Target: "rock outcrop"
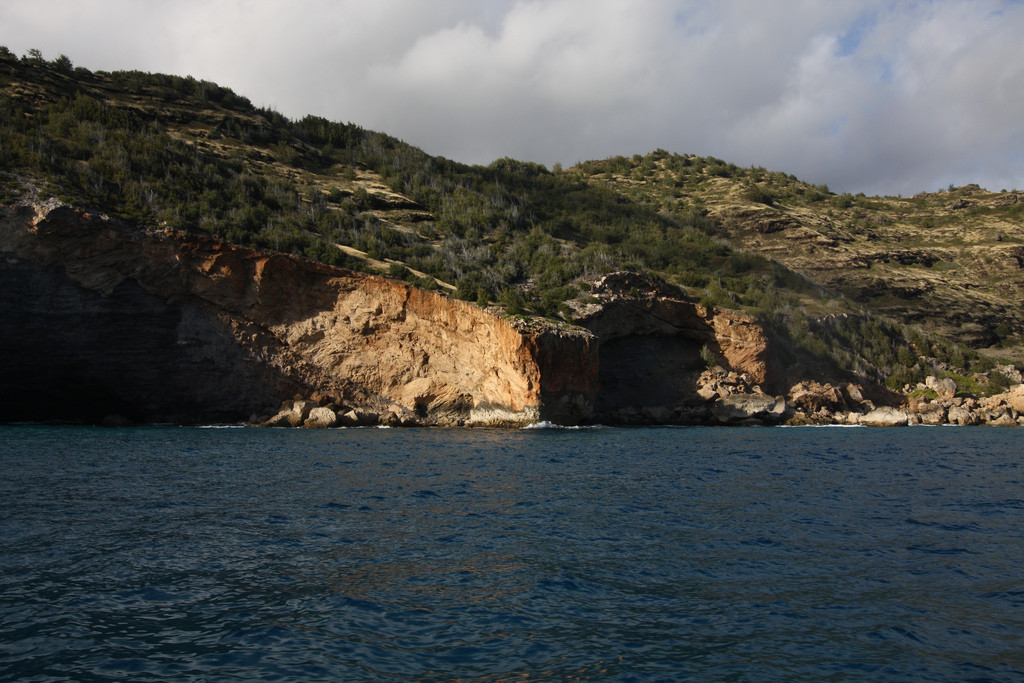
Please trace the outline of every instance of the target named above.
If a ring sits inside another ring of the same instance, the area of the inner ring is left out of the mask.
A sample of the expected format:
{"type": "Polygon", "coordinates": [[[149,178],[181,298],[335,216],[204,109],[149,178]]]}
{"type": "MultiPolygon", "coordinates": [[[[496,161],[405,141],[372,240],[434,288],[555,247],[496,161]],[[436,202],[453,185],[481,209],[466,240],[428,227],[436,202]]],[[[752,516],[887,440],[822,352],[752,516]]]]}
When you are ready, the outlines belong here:
{"type": "Polygon", "coordinates": [[[985,397],[961,396],[956,394],[956,384],[950,378],[938,379],[929,376],[925,382],[914,389],[908,400],[908,410],[912,419],[921,424],[972,426],[977,425],[1010,426],[1024,425],[1024,385],[1018,384],[1003,392],[985,397]]]}
{"type": "Polygon", "coordinates": [[[0,352],[5,361],[0,380],[0,419],[101,420],[110,414],[146,422],[232,420],[275,413],[282,401],[297,395],[321,399],[288,422],[330,424],[331,419],[316,407],[331,408],[336,420],[356,409],[419,424],[515,425],[544,420],[573,424],[588,417],[598,390],[597,354],[591,333],[545,325],[521,328],[476,306],[393,281],[279,254],[263,253],[191,235],[135,230],[107,218],[57,203],[0,209],[0,352]]]}
{"type": "Polygon", "coordinates": [[[908,415],[905,411],[892,407],[884,406],[875,409],[860,417],[857,423],[867,426],[880,427],[886,427],[907,426],[909,421],[908,415]]]}
{"type": "Polygon", "coordinates": [[[773,397],[762,392],[755,391],[748,394],[734,394],[721,398],[713,403],[710,409],[712,414],[721,424],[777,424],[783,419],[786,413],[786,400],[780,396],[773,397]]]}
{"type": "Polygon", "coordinates": [[[704,409],[707,399],[698,393],[700,374],[707,368],[709,356],[721,361],[724,366],[748,376],[753,383],[763,383],[768,375],[766,338],[763,330],[754,319],[737,312],[714,310],[680,297],[676,291],[650,278],[634,273],[612,273],[594,283],[589,294],[589,304],[577,312],[574,322],[592,332],[598,341],[601,389],[595,409],[594,420],[606,423],[688,423],[714,421],[704,409]]]}

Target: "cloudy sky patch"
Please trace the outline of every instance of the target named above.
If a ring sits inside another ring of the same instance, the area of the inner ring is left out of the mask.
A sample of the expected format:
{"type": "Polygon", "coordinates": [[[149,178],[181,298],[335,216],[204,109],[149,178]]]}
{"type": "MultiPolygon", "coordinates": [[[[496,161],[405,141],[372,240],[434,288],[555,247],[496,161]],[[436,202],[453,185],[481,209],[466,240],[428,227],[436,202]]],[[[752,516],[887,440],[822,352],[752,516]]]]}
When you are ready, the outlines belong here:
{"type": "Polygon", "coordinates": [[[470,163],[488,163],[503,155],[550,165],[660,149],[718,157],[738,164],[767,166],[840,191],[904,195],[972,181],[994,190],[1024,187],[1024,3],[1007,0],[862,1],[622,0],[289,0],[6,0],[0,7],[0,42],[19,55],[34,47],[51,60],[62,53],[91,70],[139,69],[213,80],[295,119],[309,113],[393,134],[431,153],[470,163]]]}

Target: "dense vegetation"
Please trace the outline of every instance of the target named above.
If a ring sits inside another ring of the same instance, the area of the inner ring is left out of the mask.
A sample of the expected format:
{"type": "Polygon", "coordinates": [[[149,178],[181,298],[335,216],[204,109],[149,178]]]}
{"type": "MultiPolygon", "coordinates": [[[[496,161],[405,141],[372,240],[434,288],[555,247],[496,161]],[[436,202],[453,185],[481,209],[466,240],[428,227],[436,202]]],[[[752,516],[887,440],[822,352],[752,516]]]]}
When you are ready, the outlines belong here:
{"type": "Polygon", "coordinates": [[[692,191],[718,178],[740,179],[746,201],[765,206],[796,200],[841,208],[867,199],[840,195],[761,168],[741,169],[722,160],[663,152],[589,162],[564,170],[504,158],[486,166],[469,166],[427,154],[388,135],[312,116],[293,121],[215,84],[191,78],[137,72],[95,73],[74,66],[65,55],[49,62],[36,50],[21,58],[0,47],[0,200],[11,202],[33,192],[101,210],[142,227],[170,226],[260,248],[289,252],[356,269],[386,268],[385,274],[432,288],[450,284],[454,296],[484,304],[502,304],[508,312],[570,318],[570,303],[586,298],[590,281],[621,268],[652,273],[708,306],[746,309],[809,352],[855,376],[900,386],[948,368],[964,371],[978,355],[870,315],[859,306],[767,258],[730,246],[720,224],[708,217],[707,194],[692,191]]]}
{"type": "MultiPolygon", "coordinates": [[[[771,306],[778,288],[806,287],[801,279],[756,255],[740,253],[712,237],[713,227],[699,210],[669,214],[658,207],[627,200],[605,184],[587,182],[581,172],[552,172],[540,165],[501,159],[485,167],[473,167],[430,156],[387,135],[311,116],[293,122],[271,110],[259,109],[227,89],[195,79],[133,72],[98,74],[71,68],[67,57],[49,63],[37,55],[18,60],[8,53],[1,58],[7,83],[23,80],[49,83],[48,90],[4,99],[1,105],[0,163],[51,183],[46,191],[144,225],[163,224],[213,234],[234,242],[302,254],[324,261],[358,267],[333,245],[347,244],[377,259],[393,260],[456,286],[457,296],[478,301],[519,300],[541,314],[558,315],[559,304],[580,292],[580,282],[616,269],[655,270],[682,285],[704,289],[709,303],[771,306]],[[385,223],[373,211],[383,200],[363,190],[342,189],[359,169],[369,169],[431,217],[410,227],[385,223]],[[143,97],[157,106],[136,104],[143,97]]],[[[8,197],[21,191],[10,173],[5,182],[8,197]]]]}

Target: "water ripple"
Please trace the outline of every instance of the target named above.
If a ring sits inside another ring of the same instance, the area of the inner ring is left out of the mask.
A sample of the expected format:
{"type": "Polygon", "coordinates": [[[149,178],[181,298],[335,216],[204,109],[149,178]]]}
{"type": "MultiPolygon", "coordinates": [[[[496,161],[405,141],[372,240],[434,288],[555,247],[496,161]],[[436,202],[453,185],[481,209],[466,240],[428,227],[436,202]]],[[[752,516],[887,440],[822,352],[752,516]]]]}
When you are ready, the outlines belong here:
{"type": "Polygon", "coordinates": [[[1019,438],[1015,430],[713,430],[709,429],[339,430],[335,431],[118,429],[1,428],[0,533],[0,680],[512,681],[517,680],[703,681],[1020,680],[1024,677],[1024,537],[1016,513],[1024,507],[1019,438]]]}

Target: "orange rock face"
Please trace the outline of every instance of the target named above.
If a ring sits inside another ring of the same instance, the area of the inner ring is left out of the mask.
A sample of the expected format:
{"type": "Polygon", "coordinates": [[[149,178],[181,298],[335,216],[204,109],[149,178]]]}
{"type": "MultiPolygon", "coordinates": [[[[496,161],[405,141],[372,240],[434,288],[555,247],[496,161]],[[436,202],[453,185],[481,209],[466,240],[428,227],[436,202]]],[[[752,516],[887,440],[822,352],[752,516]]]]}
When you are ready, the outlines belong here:
{"type": "Polygon", "coordinates": [[[749,376],[753,382],[759,384],[765,382],[767,377],[767,340],[762,327],[752,318],[741,313],[731,311],[705,312],[704,317],[709,323],[722,354],[730,367],[749,376]]]}

